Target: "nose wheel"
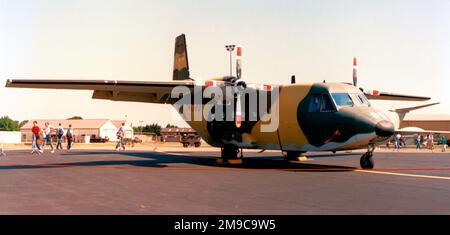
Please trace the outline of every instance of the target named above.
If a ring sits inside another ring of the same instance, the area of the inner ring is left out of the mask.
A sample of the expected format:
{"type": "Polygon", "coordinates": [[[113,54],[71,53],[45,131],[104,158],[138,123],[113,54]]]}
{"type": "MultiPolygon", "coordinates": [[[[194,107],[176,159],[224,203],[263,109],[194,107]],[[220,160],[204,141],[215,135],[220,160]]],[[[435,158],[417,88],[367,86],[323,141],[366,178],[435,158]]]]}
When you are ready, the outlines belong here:
{"type": "Polygon", "coordinates": [[[360,160],[360,162],[361,168],[366,169],[373,169],[374,167],[373,152],[375,148],[376,147],[372,144],[371,143],[368,147],[368,151],[364,154],[362,156],[360,160]]]}

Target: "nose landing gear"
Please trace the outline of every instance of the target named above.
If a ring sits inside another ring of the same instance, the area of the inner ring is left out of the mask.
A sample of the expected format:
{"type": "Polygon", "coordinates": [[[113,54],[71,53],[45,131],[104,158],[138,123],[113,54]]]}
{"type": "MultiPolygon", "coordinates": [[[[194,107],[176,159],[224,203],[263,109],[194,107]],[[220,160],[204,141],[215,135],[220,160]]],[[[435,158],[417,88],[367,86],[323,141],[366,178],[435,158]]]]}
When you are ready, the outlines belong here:
{"type": "Polygon", "coordinates": [[[375,148],[374,144],[369,144],[368,147],[368,151],[361,156],[360,162],[361,168],[366,169],[373,169],[374,167],[373,153],[375,148]]]}

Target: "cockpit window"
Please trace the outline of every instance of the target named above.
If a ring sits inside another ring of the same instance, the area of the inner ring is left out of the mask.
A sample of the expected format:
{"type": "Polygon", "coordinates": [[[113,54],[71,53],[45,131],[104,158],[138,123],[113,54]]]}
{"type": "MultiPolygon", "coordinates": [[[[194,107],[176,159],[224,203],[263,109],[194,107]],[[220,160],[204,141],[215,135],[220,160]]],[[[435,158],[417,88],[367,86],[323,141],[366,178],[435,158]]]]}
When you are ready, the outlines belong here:
{"type": "Polygon", "coordinates": [[[371,106],[370,103],[366,97],[362,94],[357,94],[358,97],[362,104],[366,105],[370,107],[371,106]]]}
{"type": "Polygon", "coordinates": [[[336,104],[336,105],[341,106],[353,106],[354,104],[349,94],[347,93],[332,93],[331,95],[334,100],[336,104]]]}
{"type": "Polygon", "coordinates": [[[330,112],[335,111],[335,109],[330,97],[329,96],[328,94],[323,94],[322,97],[321,113],[322,112],[330,112]]]}
{"type": "Polygon", "coordinates": [[[336,111],[336,110],[329,95],[327,94],[312,94],[309,99],[308,112],[331,112],[336,111]]]}
{"type": "Polygon", "coordinates": [[[353,99],[354,104],[360,106],[365,106],[369,107],[371,106],[368,100],[363,94],[356,93],[352,93],[350,94],[352,101],[353,99]]]}
{"type": "Polygon", "coordinates": [[[318,112],[320,111],[321,99],[322,94],[312,94],[309,101],[308,112],[318,112]]]}

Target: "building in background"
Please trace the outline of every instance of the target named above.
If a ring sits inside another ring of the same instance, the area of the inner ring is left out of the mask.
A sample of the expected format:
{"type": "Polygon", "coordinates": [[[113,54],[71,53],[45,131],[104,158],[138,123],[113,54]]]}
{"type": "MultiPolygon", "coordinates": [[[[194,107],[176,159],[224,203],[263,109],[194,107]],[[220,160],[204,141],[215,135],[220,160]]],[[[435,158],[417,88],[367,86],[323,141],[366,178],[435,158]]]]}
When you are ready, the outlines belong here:
{"type": "Polygon", "coordinates": [[[0,131],[0,144],[20,144],[21,142],[21,132],[13,131],[0,131]]]}
{"type": "MultiPolygon", "coordinates": [[[[415,115],[413,116],[407,116],[403,121],[400,126],[400,128],[415,127],[417,127],[425,130],[442,131],[450,131],[450,115],[415,115]]],[[[441,134],[449,138],[450,138],[450,134],[441,134]]]]}
{"type": "Polygon", "coordinates": [[[133,139],[134,137],[134,132],[132,127],[130,123],[125,120],[112,120],[111,122],[113,123],[117,131],[122,125],[122,123],[125,123],[124,128],[125,138],[128,138],[133,139]]]}

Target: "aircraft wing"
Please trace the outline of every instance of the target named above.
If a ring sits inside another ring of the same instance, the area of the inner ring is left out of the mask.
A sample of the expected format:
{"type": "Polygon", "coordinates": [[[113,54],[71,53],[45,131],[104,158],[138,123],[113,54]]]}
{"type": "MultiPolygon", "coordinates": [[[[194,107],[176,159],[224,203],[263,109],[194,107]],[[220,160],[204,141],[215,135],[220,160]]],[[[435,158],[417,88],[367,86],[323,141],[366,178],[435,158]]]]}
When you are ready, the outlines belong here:
{"type": "Polygon", "coordinates": [[[405,101],[425,101],[431,99],[430,97],[415,96],[399,94],[393,93],[383,92],[375,90],[369,91],[371,90],[367,91],[363,91],[365,95],[368,99],[377,100],[386,100],[405,101]]]}
{"type": "Polygon", "coordinates": [[[160,82],[154,81],[150,82],[144,81],[128,81],[106,80],[49,80],[15,79],[7,80],[6,87],[21,88],[63,89],[80,90],[93,90],[93,99],[105,99],[117,101],[122,101],[145,102],[152,103],[173,104],[177,99],[171,98],[172,89],[178,86],[184,86],[190,89],[193,89],[195,85],[193,81],[178,81],[160,82]]]}

